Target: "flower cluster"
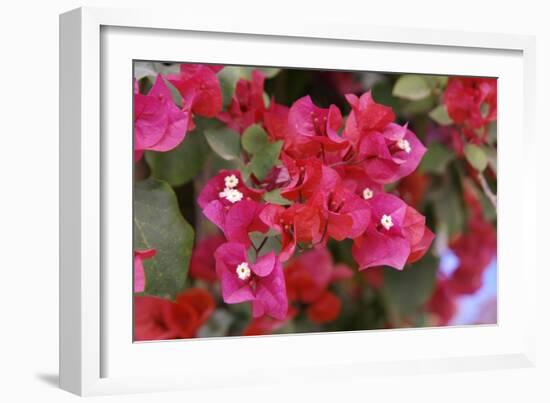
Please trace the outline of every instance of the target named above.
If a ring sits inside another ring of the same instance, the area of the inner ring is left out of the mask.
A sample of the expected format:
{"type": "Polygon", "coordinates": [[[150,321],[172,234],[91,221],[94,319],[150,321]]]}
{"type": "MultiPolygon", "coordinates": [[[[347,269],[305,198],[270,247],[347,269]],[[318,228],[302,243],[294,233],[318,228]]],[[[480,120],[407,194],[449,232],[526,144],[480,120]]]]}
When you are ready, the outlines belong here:
{"type": "Polygon", "coordinates": [[[206,290],[199,288],[191,288],[177,295],[176,301],[152,296],[134,296],[134,337],[135,341],[160,340],[194,337],[199,328],[208,320],[215,307],[214,299],[206,290]]]}
{"type": "Polygon", "coordinates": [[[139,160],[145,150],[168,151],[174,148],[183,141],[188,131],[193,128],[192,114],[208,117],[215,117],[222,109],[222,96],[220,86],[216,74],[220,67],[188,64],[181,64],[180,73],[176,75],[170,75],[165,78],[161,75],[157,75],[154,84],[147,94],[140,93],[138,83],[134,82],[134,146],[135,160],[139,160]],[[166,80],[178,90],[182,99],[182,105],[178,106],[174,101],[166,80]]]}
{"type": "Polygon", "coordinates": [[[496,119],[497,115],[497,79],[482,78],[454,77],[449,79],[444,95],[444,102],[448,113],[451,118],[461,129],[465,137],[471,142],[487,142],[487,128],[488,124],[496,119]]]}
{"type": "MultiPolygon", "coordinates": [[[[246,177],[238,170],[222,170],[207,182],[199,196],[198,203],[206,217],[222,231],[226,240],[215,252],[216,273],[221,282],[223,300],[231,304],[250,300],[255,318],[267,315],[279,321],[285,319],[288,313],[288,299],[300,294],[292,277],[304,278],[304,274],[295,274],[297,262],[291,259],[299,252],[310,249],[324,254],[328,240],[342,241],[349,238],[353,243],[353,255],[360,270],[382,265],[402,270],[405,264],[417,261],[428,249],[435,235],[427,228],[423,216],[393,193],[385,192],[385,187],[411,174],[417,167],[426,149],[407,125],[399,125],[391,108],[374,102],[370,91],[359,96],[352,94],[345,95],[351,111],[345,119],[337,105],[320,107],[308,96],[300,98],[289,107],[278,104],[273,98],[267,108],[263,95],[264,76],[256,70],[249,81],[240,79],[228,110],[220,113],[218,119],[241,134],[252,124],[260,125],[266,132],[270,142],[281,141],[282,145],[279,161],[262,180],[252,174],[246,177]],[[281,244],[279,249],[262,255],[261,249],[267,239],[273,237],[281,244]],[[266,192],[278,192],[284,202],[278,203],[267,201],[266,192]],[[253,233],[264,233],[264,242],[257,247],[250,238],[253,233]],[[289,262],[284,271],[283,262],[289,262]]],[[[322,284],[314,300],[309,300],[308,315],[313,322],[329,321],[339,310],[339,300],[325,288],[328,284],[322,265],[316,265],[309,277],[322,284]]],[[[175,85],[185,97],[181,84],[175,85]]],[[[243,153],[244,162],[251,157],[243,153]]]]}
{"type": "Polygon", "coordinates": [[[440,273],[437,281],[435,291],[427,305],[428,310],[437,316],[437,322],[441,325],[447,324],[456,311],[456,299],[461,296],[474,294],[481,288],[483,275],[496,255],[497,239],[495,229],[491,223],[484,218],[482,209],[479,199],[470,187],[466,185],[464,195],[465,202],[469,209],[470,214],[467,224],[467,231],[454,239],[449,246],[458,259],[459,265],[450,275],[440,273]]]}

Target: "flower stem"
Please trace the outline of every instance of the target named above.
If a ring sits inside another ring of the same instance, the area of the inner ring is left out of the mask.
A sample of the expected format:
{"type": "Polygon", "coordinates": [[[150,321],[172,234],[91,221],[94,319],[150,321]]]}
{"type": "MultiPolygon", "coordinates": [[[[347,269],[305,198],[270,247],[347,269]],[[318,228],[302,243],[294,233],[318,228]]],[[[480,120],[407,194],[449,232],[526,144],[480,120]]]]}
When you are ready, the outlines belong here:
{"type": "Polygon", "coordinates": [[[484,193],[491,203],[492,205],[495,209],[496,211],[497,205],[497,196],[493,193],[488,184],[485,178],[481,172],[479,173],[478,174],[478,179],[480,183],[482,189],[484,193]]]}

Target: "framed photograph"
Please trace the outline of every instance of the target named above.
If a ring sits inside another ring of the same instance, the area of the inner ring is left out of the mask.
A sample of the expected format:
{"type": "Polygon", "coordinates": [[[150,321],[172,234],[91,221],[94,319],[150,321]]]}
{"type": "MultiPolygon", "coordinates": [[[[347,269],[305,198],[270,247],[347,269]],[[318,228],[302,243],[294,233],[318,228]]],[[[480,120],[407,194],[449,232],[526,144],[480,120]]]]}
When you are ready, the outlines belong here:
{"type": "Polygon", "coordinates": [[[534,202],[523,189],[534,189],[532,150],[534,43],[531,37],[315,23],[286,25],[199,18],[183,23],[170,13],[95,9],[72,10],[60,17],[60,168],[61,174],[60,355],[61,388],[84,395],[293,382],[294,378],[317,380],[388,374],[522,367],[534,365],[533,326],[525,312],[531,312],[534,299],[535,244],[528,240],[534,202]]]}

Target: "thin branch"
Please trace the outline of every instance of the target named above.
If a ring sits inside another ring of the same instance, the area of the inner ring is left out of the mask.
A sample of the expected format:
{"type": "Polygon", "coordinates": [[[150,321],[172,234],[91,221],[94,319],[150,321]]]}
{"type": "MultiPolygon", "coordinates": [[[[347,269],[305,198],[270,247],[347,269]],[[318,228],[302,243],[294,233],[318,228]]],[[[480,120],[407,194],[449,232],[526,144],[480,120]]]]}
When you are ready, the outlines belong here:
{"type": "Polygon", "coordinates": [[[491,203],[495,209],[496,211],[497,205],[497,196],[493,193],[488,184],[485,178],[481,172],[479,173],[478,174],[478,179],[481,185],[481,187],[484,193],[491,203]]]}

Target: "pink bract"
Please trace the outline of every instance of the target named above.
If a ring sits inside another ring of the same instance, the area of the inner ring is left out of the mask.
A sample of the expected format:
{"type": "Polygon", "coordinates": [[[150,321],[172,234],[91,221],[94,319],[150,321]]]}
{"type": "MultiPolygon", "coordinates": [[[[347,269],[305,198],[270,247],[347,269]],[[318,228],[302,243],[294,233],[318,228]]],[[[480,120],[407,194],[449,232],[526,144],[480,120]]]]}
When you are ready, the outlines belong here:
{"type": "Polygon", "coordinates": [[[254,263],[248,261],[245,245],[230,242],[220,246],[215,252],[216,270],[222,286],[222,296],[225,302],[230,304],[248,301],[252,301],[253,317],[268,315],[281,320],[287,315],[288,304],[282,266],[277,256],[272,252],[259,257],[254,263]],[[238,266],[245,265],[249,270],[247,277],[240,277],[237,272],[238,266]]]}
{"type": "Polygon", "coordinates": [[[134,251],[134,292],[138,293],[145,291],[145,285],[146,279],[143,266],[143,260],[150,259],[156,255],[156,249],[148,249],[146,250],[138,250],[134,251]]]}
{"type": "Polygon", "coordinates": [[[135,157],[140,158],[144,150],[151,150],[164,152],[173,149],[183,141],[187,132],[190,118],[188,105],[181,109],[172,101],[172,96],[161,75],[157,75],[153,86],[147,95],[143,95],[138,93],[134,93],[134,141],[135,157]]]}

